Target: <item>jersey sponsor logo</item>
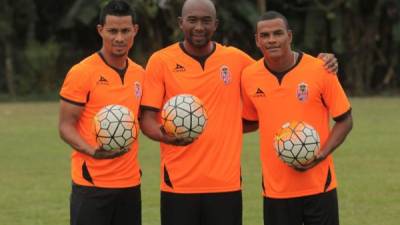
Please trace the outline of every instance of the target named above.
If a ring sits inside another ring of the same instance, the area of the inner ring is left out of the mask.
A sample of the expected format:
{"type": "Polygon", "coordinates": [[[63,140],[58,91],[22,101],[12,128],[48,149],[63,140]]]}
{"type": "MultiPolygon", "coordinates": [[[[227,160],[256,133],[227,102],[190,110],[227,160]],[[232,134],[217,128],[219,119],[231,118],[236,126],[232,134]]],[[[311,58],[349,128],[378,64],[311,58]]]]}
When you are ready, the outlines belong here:
{"type": "Polygon", "coordinates": [[[308,98],[308,85],[306,83],[302,82],[303,83],[298,84],[297,91],[297,96],[298,100],[303,102],[307,100],[308,98]]]}
{"type": "Polygon", "coordinates": [[[97,84],[104,85],[109,85],[109,82],[108,81],[104,76],[100,75],[100,77],[98,81],[97,80],[97,84]]]}
{"type": "Polygon", "coordinates": [[[232,82],[232,78],[229,68],[225,65],[223,65],[220,69],[220,74],[221,78],[223,81],[225,85],[227,85],[231,83],[232,82]]]}
{"type": "Polygon", "coordinates": [[[174,72],[184,72],[185,71],[185,67],[181,66],[183,65],[177,64],[176,65],[175,69],[174,67],[174,72]]]}
{"type": "Polygon", "coordinates": [[[264,92],[261,88],[257,88],[257,89],[254,95],[252,96],[255,97],[265,97],[265,93],[264,92]]]}
{"type": "Polygon", "coordinates": [[[142,95],[142,90],[140,82],[136,81],[134,84],[135,92],[136,99],[137,98],[139,99],[142,95]]]}

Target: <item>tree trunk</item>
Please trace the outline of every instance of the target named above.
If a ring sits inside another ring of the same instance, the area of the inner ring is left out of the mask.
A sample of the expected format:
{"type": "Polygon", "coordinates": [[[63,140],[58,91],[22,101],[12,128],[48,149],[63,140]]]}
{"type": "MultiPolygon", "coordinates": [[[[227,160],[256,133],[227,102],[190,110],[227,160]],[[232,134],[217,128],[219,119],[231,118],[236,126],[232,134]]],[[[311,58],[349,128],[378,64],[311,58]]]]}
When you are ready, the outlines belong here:
{"type": "Polygon", "coordinates": [[[8,44],[5,44],[5,76],[8,92],[12,100],[15,100],[16,98],[16,92],[14,80],[14,71],[12,54],[12,46],[8,44]]]}
{"type": "Polygon", "coordinates": [[[268,0],[257,0],[257,7],[260,14],[264,13],[267,9],[267,5],[266,1],[268,0]]]}

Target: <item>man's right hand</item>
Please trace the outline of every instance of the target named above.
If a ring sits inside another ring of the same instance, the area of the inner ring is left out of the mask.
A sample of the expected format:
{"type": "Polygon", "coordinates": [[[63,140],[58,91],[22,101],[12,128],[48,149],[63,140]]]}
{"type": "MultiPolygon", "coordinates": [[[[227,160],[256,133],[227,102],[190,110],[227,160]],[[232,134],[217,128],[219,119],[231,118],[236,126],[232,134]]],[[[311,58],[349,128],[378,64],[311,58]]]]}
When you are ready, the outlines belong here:
{"type": "Polygon", "coordinates": [[[178,146],[186,146],[192,143],[195,139],[191,138],[187,137],[189,138],[182,138],[167,136],[169,137],[166,137],[163,141],[164,143],[178,146]]]}
{"type": "Polygon", "coordinates": [[[161,125],[160,129],[162,134],[162,139],[161,141],[167,144],[179,146],[186,146],[192,143],[195,139],[196,138],[192,138],[188,137],[183,138],[172,136],[166,133],[163,127],[161,125]]]}
{"type": "Polygon", "coordinates": [[[114,150],[110,151],[109,150],[105,150],[100,147],[101,148],[96,149],[91,155],[93,158],[100,159],[112,159],[120,156],[128,152],[128,149],[124,148],[118,150],[114,150]]]}

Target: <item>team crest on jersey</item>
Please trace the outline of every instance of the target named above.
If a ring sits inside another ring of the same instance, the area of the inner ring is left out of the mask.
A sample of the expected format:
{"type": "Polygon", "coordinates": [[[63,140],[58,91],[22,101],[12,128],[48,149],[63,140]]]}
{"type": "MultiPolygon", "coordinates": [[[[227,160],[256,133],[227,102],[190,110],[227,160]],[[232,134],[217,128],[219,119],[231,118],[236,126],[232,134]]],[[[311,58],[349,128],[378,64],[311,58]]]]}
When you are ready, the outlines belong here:
{"type": "Polygon", "coordinates": [[[231,83],[232,82],[232,78],[229,68],[225,65],[223,65],[220,69],[220,74],[221,78],[223,81],[225,85],[227,85],[231,83]]]}
{"type": "Polygon", "coordinates": [[[297,97],[299,101],[306,101],[308,98],[308,85],[306,83],[302,82],[303,83],[298,84],[297,91],[297,97]]]}
{"type": "Polygon", "coordinates": [[[134,83],[135,93],[136,98],[140,98],[142,95],[142,90],[140,82],[137,81],[134,83]]]}

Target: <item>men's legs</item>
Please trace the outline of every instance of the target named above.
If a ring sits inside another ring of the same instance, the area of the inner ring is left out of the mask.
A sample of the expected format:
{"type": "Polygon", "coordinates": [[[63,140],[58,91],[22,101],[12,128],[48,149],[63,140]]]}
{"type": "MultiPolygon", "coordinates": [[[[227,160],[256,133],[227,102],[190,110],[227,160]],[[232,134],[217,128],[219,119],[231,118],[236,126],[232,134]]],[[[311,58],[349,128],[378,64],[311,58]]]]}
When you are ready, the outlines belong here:
{"type": "Polygon", "coordinates": [[[201,225],[200,208],[201,207],[200,200],[200,194],[180,194],[165,192],[161,192],[161,225],[201,225]]]}
{"type": "Polygon", "coordinates": [[[277,199],[269,198],[264,197],[264,225],[303,225],[303,213],[302,198],[281,199],[277,199]]]}
{"type": "Polygon", "coordinates": [[[317,195],[309,196],[305,199],[304,216],[304,225],[339,225],[338,201],[336,188],[328,192],[322,193],[317,195]]]}
{"type": "Polygon", "coordinates": [[[112,222],[111,224],[116,225],[141,225],[141,195],[140,186],[136,186],[134,187],[121,189],[115,199],[115,207],[112,222]]]}
{"type": "Polygon", "coordinates": [[[114,197],[111,192],[105,190],[92,187],[88,187],[80,186],[73,184],[72,187],[72,191],[70,201],[70,224],[73,225],[109,225],[112,217],[113,209],[113,205],[114,197]]]}
{"type": "Polygon", "coordinates": [[[242,225],[242,191],[236,191],[234,192],[213,193],[207,194],[202,194],[202,225],[242,225]]]}

